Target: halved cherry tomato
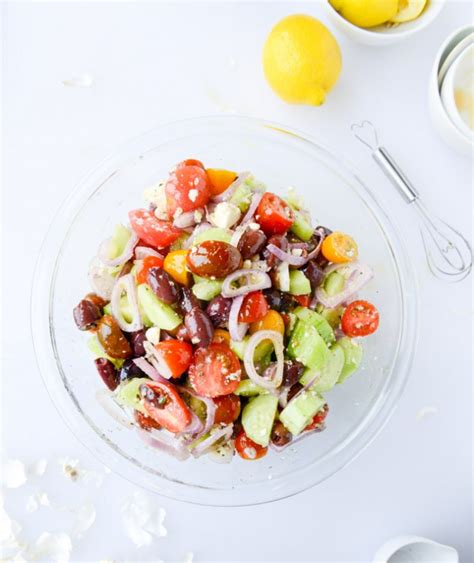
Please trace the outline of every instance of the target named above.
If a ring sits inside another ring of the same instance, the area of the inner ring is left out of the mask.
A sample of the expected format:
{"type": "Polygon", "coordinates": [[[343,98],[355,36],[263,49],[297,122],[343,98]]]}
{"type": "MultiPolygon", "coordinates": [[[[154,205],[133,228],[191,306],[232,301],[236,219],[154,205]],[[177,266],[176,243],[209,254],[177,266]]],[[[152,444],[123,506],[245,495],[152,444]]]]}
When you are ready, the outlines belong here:
{"type": "Polygon", "coordinates": [[[182,285],[188,287],[191,280],[191,275],[186,266],[186,260],[189,250],[176,250],[168,253],[164,261],[164,270],[176,281],[182,285]]]}
{"type": "Polygon", "coordinates": [[[203,396],[212,398],[233,393],[237,388],[240,382],[241,376],[241,367],[238,357],[225,345],[212,343],[206,348],[198,348],[194,355],[193,361],[189,369],[189,380],[192,386],[197,393],[203,396]]]}
{"type": "Polygon", "coordinates": [[[292,225],[294,221],[294,214],[291,208],[286,202],[276,195],[269,192],[265,192],[258,206],[255,214],[255,218],[266,235],[285,234],[292,225]]]}
{"type": "Polygon", "coordinates": [[[240,414],[241,407],[240,398],[234,394],[230,394],[223,396],[214,398],[213,400],[216,405],[215,422],[217,424],[221,423],[230,424],[237,420],[240,414]]]}
{"type": "Polygon", "coordinates": [[[214,196],[218,195],[224,192],[234,181],[237,177],[237,173],[229,170],[221,169],[214,169],[210,168],[206,170],[208,176],[210,192],[214,196]]]}
{"type": "Polygon", "coordinates": [[[285,323],[283,318],[281,314],[274,310],[269,310],[263,318],[258,321],[251,323],[249,330],[250,335],[262,330],[272,330],[284,335],[285,331],[285,323]]]}
{"type": "Polygon", "coordinates": [[[166,340],[155,345],[156,352],[155,353],[159,363],[164,364],[164,368],[173,378],[177,378],[187,371],[191,363],[193,356],[193,348],[191,344],[187,342],[179,340],[166,340]]]}
{"type": "Polygon", "coordinates": [[[263,457],[267,454],[268,448],[257,444],[246,435],[244,431],[241,431],[238,435],[235,441],[235,447],[237,452],[243,459],[248,460],[255,460],[259,459],[263,457]]]}
{"type": "Polygon", "coordinates": [[[313,417],[312,422],[304,429],[307,431],[317,429],[315,428],[323,429],[324,423],[329,410],[328,404],[326,403],[322,409],[313,417]]]}
{"type": "Polygon", "coordinates": [[[143,429],[148,431],[153,428],[156,429],[161,429],[161,426],[152,418],[146,415],[139,411],[135,410],[134,415],[135,422],[143,429]]]}
{"type": "Polygon", "coordinates": [[[185,159],[176,166],[177,170],[179,168],[183,168],[187,166],[196,166],[205,169],[205,168],[202,162],[196,159],[185,159]]]}
{"type": "Polygon", "coordinates": [[[352,237],[341,232],[333,232],[324,239],[321,247],[321,251],[324,257],[331,262],[336,263],[344,263],[354,261],[358,258],[358,248],[356,243],[352,237]]]}
{"type": "Polygon", "coordinates": [[[136,275],[137,285],[145,283],[148,283],[148,273],[151,268],[156,267],[163,267],[163,259],[155,256],[146,256],[143,260],[141,265],[136,275]]]}
{"type": "Polygon", "coordinates": [[[266,315],[269,310],[269,307],[265,297],[261,291],[255,291],[257,292],[252,292],[246,295],[241,306],[238,320],[242,323],[252,323],[260,320],[266,315]]]}
{"type": "Polygon", "coordinates": [[[344,333],[350,337],[366,336],[373,333],[377,330],[379,323],[379,313],[375,306],[366,301],[360,300],[356,300],[348,305],[342,316],[341,323],[341,327],[344,333]]]}
{"type": "Polygon", "coordinates": [[[311,299],[311,295],[307,294],[309,295],[294,295],[293,298],[298,302],[300,306],[305,307],[309,307],[309,306],[311,299]]]}
{"type": "Polygon", "coordinates": [[[206,205],[210,197],[207,174],[201,167],[193,165],[179,168],[172,172],[165,185],[165,190],[167,202],[167,211],[170,218],[174,217],[177,210],[184,212],[195,210],[206,205]]]}
{"type": "Polygon", "coordinates": [[[189,409],[172,384],[159,382],[150,381],[140,386],[140,392],[143,402],[143,406],[149,417],[169,431],[174,433],[181,432],[188,426],[191,421],[192,416],[189,409]]]}
{"type": "Polygon", "coordinates": [[[133,230],[139,238],[156,248],[165,248],[174,242],[182,235],[182,231],[174,227],[170,222],[157,219],[151,211],[144,209],[137,209],[129,212],[129,219],[133,230]]]}
{"type": "Polygon", "coordinates": [[[222,344],[229,346],[230,346],[230,335],[228,331],[220,328],[216,328],[214,332],[213,339],[213,343],[222,344]]]}

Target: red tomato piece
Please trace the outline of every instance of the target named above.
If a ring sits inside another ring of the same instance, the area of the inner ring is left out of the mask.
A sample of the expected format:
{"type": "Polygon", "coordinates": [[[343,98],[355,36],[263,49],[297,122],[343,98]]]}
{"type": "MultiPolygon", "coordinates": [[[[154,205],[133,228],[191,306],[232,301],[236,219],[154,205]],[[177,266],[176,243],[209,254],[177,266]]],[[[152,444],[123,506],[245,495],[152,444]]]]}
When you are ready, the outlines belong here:
{"type": "Polygon", "coordinates": [[[312,421],[305,429],[306,431],[318,429],[322,430],[324,426],[325,419],[326,419],[329,409],[328,404],[325,404],[322,410],[321,410],[314,416],[312,421]]]}
{"type": "Polygon", "coordinates": [[[206,348],[198,348],[194,355],[193,361],[189,369],[189,379],[192,386],[197,393],[203,396],[212,398],[233,393],[237,388],[240,382],[241,376],[241,368],[239,358],[226,345],[213,343],[206,348]]]}
{"type": "Polygon", "coordinates": [[[258,206],[255,214],[255,218],[266,235],[277,235],[286,233],[292,225],[294,221],[294,214],[291,208],[286,202],[276,195],[267,191],[263,196],[258,206]]]}
{"type": "Polygon", "coordinates": [[[154,267],[158,267],[163,268],[163,261],[161,258],[154,256],[146,256],[143,260],[141,266],[138,271],[136,278],[137,282],[137,286],[144,283],[148,283],[148,273],[150,269],[154,267]]]}
{"type": "Polygon", "coordinates": [[[192,416],[189,409],[172,384],[168,383],[154,382],[150,381],[140,386],[140,391],[143,401],[143,406],[148,416],[164,428],[174,433],[181,432],[190,424],[192,416]]]}
{"type": "Polygon", "coordinates": [[[196,166],[205,170],[205,168],[202,162],[196,159],[185,159],[176,166],[176,169],[183,168],[187,166],[196,166]]]}
{"type": "Polygon", "coordinates": [[[235,447],[237,452],[243,459],[248,460],[255,460],[259,459],[263,457],[267,454],[268,448],[257,444],[246,435],[244,431],[241,431],[237,436],[235,443],[235,447]]]}
{"type": "Polygon", "coordinates": [[[298,302],[300,306],[305,307],[309,307],[309,306],[311,299],[311,295],[307,294],[309,295],[296,295],[292,297],[298,302]]]}
{"type": "Polygon", "coordinates": [[[241,407],[240,398],[234,394],[230,394],[223,396],[214,398],[213,400],[216,405],[215,422],[217,424],[221,423],[228,424],[235,422],[239,418],[241,407]]]}
{"type": "Polygon", "coordinates": [[[146,415],[139,411],[135,410],[134,415],[135,422],[143,429],[148,431],[152,429],[161,429],[161,426],[152,418],[146,415]]]}
{"type": "Polygon", "coordinates": [[[170,245],[174,242],[182,235],[182,231],[176,228],[169,222],[158,219],[151,211],[144,209],[137,209],[129,212],[129,219],[133,230],[137,235],[141,239],[147,243],[157,248],[164,248],[170,245]]]}
{"type": "Polygon", "coordinates": [[[366,336],[373,333],[377,330],[379,323],[379,313],[375,306],[366,301],[360,300],[356,300],[348,305],[342,316],[341,323],[341,327],[344,333],[350,337],[366,336]]]}
{"type": "Polygon", "coordinates": [[[252,292],[246,295],[243,301],[239,314],[239,322],[244,323],[252,323],[260,320],[267,314],[269,307],[264,295],[260,290],[255,292],[252,292]]]}
{"type": "Polygon", "coordinates": [[[173,218],[178,209],[182,212],[195,210],[206,205],[210,197],[210,193],[207,175],[204,169],[198,166],[197,165],[179,167],[170,175],[165,186],[165,190],[167,202],[167,210],[169,218],[173,218]]]}
{"type": "Polygon", "coordinates": [[[177,378],[187,371],[191,363],[193,356],[193,348],[191,344],[187,342],[179,340],[167,340],[158,343],[155,347],[156,351],[156,355],[160,363],[164,364],[166,370],[173,378],[177,378]]]}

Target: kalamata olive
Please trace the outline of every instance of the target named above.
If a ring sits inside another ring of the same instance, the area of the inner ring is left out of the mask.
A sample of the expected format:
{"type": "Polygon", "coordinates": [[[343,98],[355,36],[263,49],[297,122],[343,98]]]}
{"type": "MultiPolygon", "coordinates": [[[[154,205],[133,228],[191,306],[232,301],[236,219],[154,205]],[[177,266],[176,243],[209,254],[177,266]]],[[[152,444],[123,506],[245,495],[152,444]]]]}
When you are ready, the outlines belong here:
{"type": "Polygon", "coordinates": [[[130,343],[132,348],[134,357],[144,356],[146,352],[144,348],[144,344],[146,337],[145,330],[141,330],[130,333],[129,338],[130,343]]]}
{"type": "Polygon", "coordinates": [[[265,297],[270,308],[279,312],[288,312],[293,310],[298,304],[292,296],[287,293],[278,291],[277,289],[269,289],[264,291],[265,297]]]}
{"type": "Polygon", "coordinates": [[[200,304],[199,301],[194,294],[189,288],[183,287],[181,289],[181,297],[179,305],[182,313],[184,315],[191,312],[195,308],[200,308],[200,304]]]}
{"type": "Polygon", "coordinates": [[[232,303],[232,299],[227,298],[220,296],[218,296],[211,300],[206,309],[206,312],[211,320],[213,324],[216,328],[223,325],[228,321],[229,317],[230,310],[232,303]]]}
{"type": "Polygon", "coordinates": [[[191,339],[189,334],[184,324],[181,324],[176,330],[176,338],[181,341],[190,341],[191,339]]]}
{"type": "Polygon", "coordinates": [[[136,365],[132,359],[127,359],[123,364],[118,375],[120,383],[121,382],[135,378],[139,377],[140,378],[147,377],[145,373],[136,365]]]}
{"type": "Polygon", "coordinates": [[[259,230],[253,230],[248,228],[244,233],[241,238],[238,244],[238,249],[240,252],[243,260],[249,259],[260,252],[264,246],[267,239],[263,231],[259,230]]]}
{"type": "Polygon", "coordinates": [[[285,445],[289,443],[292,439],[292,435],[279,420],[274,425],[272,430],[271,437],[271,442],[275,445],[280,447],[285,445]]]}
{"type": "Polygon", "coordinates": [[[324,238],[331,234],[333,231],[330,229],[324,226],[318,225],[315,229],[315,231],[319,231],[322,233],[323,237],[324,238]]]}
{"type": "Polygon", "coordinates": [[[304,365],[296,360],[289,360],[284,362],[284,366],[283,379],[282,385],[285,386],[291,387],[298,382],[303,373],[304,369],[304,365]]]}
{"type": "Polygon", "coordinates": [[[174,281],[163,268],[157,267],[152,267],[148,272],[148,283],[152,290],[158,298],[161,301],[167,304],[177,303],[179,294],[178,287],[174,281]]]}
{"type": "MultiPolygon", "coordinates": [[[[283,235],[273,235],[268,239],[267,244],[272,244],[285,251],[287,251],[288,247],[288,242],[287,238],[283,235]]],[[[266,248],[263,252],[263,256],[267,263],[270,268],[274,268],[280,264],[280,260],[272,253],[266,248]]]]}
{"type": "Polygon", "coordinates": [[[108,302],[104,299],[98,295],[94,293],[88,293],[85,297],[86,300],[90,301],[96,305],[99,309],[103,309],[106,306],[108,302]]]}
{"type": "Polygon", "coordinates": [[[221,241],[208,240],[195,245],[187,256],[187,264],[190,270],[195,274],[199,276],[213,278],[223,278],[236,270],[241,266],[242,258],[238,249],[228,243],[221,241]]]}
{"type": "Polygon", "coordinates": [[[195,307],[191,312],[187,313],[184,320],[185,326],[193,344],[199,347],[207,347],[211,342],[213,337],[214,329],[213,325],[208,315],[202,310],[195,307]]]}
{"type": "Polygon", "coordinates": [[[128,341],[122,332],[119,326],[113,317],[105,314],[99,322],[97,329],[97,334],[99,341],[107,355],[113,358],[122,359],[127,359],[133,355],[132,349],[128,341]]]}
{"type": "Polygon", "coordinates": [[[321,283],[324,278],[324,274],[322,268],[312,259],[306,266],[304,272],[306,276],[309,280],[313,290],[317,288],[321,283]]]}
{"type": "Polygon", "coordinates": [[[73,310],[73,314],[74,320],[77,326],[81,330],[88,330],[97,326],[98,322],[102,315],[102,313],[98,306],[91,301],[87,299],[82,299],[79,303],[73,310]]]}
{"type": "Polygon", "coordinates": [[[118,387],[119,381],[118,373],[115,367],[111,361],[105,358],[97,358],[95,361],[96,368],[100,376],[105,384],[109,389],[113,391],[118,387]]]}
{"type": "Polygon", "coordinates": [[[288,392],[287,400],[289,401],[304,387],[299,383],[295,383],[290,389],[289,394],[288,392]]]}

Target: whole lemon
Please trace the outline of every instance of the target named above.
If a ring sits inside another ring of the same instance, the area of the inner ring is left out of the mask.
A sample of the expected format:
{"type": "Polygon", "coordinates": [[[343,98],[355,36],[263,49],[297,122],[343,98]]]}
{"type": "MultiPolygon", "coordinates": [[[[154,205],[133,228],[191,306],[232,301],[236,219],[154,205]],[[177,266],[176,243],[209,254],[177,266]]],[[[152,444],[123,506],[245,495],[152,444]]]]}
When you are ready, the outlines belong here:
{"type": "Polygon", "coordinates": [[[355,25],[365,28],[376,26],[391,20],[397,13],[398,9],[399,0],[328,0],[334,9],[340,13],[344,18],[355,25]]]}
{"type": "Polygon", "coordinates": [[[312,17],[304,15],[291,15],[278,22],[271,31],[265,43],[263,53],[263,65],[266,78],[274,91],[284,100],[291,103],[321,105],[324,101],[327,93],[333,88],[341,72],[342,62],[341,52],[337,41],[328,29],[318,20],[312,17]]]}

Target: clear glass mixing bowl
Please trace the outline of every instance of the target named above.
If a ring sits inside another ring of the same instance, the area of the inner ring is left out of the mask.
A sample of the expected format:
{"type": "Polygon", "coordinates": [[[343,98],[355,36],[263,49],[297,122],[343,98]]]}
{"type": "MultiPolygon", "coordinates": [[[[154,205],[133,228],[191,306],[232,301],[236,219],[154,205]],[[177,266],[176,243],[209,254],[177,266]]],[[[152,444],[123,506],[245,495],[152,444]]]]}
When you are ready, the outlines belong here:
{"type": "Polygon", "coordinates": [[[280,125],[244,117],[210,117],[184,121],[164,126],[138,137],[102,163],[81,182],[62,206],[50,228],[40,255],[32,289],[32,331],[39,367],[54,404],[79,440],[111,469],[147,489],[179,500],[212,505],[248,505],[276,500],[304,490],[322,481],[343,467],[365,448],[380,430],[394,409],[408,377],[416,339],[417,299],[413,274],[396,228],[373,194],[344,162],[312,139],[280,125]],[[127,210],[141,206],[143,190],[165,176],[172,165],[187,157],[198,158],[210,166],[252,171],[270,190],[282,193],[291,185],[303,196],[318,223],[350,233],[358,242],[362,261],[372,265],[377,275],[361,294],[377,305],[381,314],[380,329],[364,342],[365,354],[361,370],[346,382],[326,394],[330,409],[326,430],[278,454],[272,451],[260,461],[246,462],[237,457],[228,465],[217,464],[208,459],[179,462],[145,446],[135,432],[123,427],[107,414],[96,400],[96,391],[104,386],[96,373],[84,334],[77,330],[72,319],[72,309],[88,290],[87,269],[100,241],[108,236],[116,222],[127,221],[127,210]]]}

